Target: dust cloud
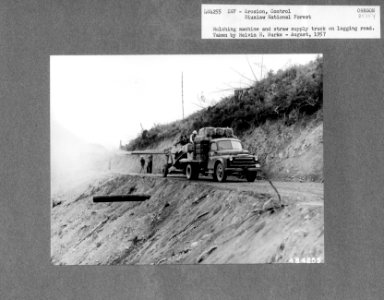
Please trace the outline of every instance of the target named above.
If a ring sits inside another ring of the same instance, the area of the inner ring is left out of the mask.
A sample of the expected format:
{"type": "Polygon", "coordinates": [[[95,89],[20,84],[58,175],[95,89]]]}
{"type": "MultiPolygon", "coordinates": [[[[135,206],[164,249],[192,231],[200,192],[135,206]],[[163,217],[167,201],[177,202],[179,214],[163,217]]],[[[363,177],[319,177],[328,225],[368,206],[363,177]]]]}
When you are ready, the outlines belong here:
{"type": "Polygon", "coordinates": [[[100,145],[87,143],[79,138],[74,134],[64,128],[57,123],[52,122],[51,127],[51,192],[69,188],[100,174],[107,172],[110,166],[110,162],[111,152],[102,146],[100,145]]]}

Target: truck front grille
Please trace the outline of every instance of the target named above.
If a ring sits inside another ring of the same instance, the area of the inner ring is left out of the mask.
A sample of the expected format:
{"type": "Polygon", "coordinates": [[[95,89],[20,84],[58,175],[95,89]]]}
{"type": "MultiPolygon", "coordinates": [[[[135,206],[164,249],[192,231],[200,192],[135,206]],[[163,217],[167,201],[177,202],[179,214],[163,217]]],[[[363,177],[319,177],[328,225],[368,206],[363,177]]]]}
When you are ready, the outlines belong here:
{"type": "Polygon", "coordinates": [[[232,159],[234,160],[228,162],[229,166],[235,168],[250,167],[255,165],[255,161],[253,157],[236,157],[232,159]]]}

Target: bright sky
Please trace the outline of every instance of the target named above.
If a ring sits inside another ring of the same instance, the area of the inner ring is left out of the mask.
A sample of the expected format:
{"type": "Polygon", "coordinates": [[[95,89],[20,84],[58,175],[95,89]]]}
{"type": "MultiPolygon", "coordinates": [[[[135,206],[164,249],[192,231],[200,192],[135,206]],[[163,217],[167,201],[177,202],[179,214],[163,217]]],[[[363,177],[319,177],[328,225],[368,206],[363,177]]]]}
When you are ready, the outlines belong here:
{"type": "Polygon", "coordinates": [[[254,78],[261,79],[261,62],[263,62],[262,77],[270,70],[276,71],[297,64],[304,64],[316,58],[317,54],[296,54],[294,55],[138,55],[116,56],[51,56],[51,120],[59,124],[86,142],[97,143],[109,148],[118,147],[120,139],[125,144],[141,132],[140,122],[145,129],[149,129],[155,124],[168,123],[182,118],[181,75],[183,71],[184,112],[186,117],[205,105],[201,100],[203,94],[207,104],[219,100],[223,97],[232,94],[234,88],[249,86],[254,78]]]}

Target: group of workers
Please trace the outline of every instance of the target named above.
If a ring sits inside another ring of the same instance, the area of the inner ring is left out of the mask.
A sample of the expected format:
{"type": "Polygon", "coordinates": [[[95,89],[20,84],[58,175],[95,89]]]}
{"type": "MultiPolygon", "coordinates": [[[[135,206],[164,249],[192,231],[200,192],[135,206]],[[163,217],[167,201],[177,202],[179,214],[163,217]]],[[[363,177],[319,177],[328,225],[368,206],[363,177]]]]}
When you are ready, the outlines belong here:
{"type": "MultiPolygon", "coordinates": [[[[152,173],[153,158],[152,155],[149,155],[148,157],[148,161],[146,169],[147,173],[152,173]]],[[[140,156],[140,162],[141,166],[140,173],[144,173],[145,171],[145,165],[146,161],[144,157],[145,156],[140,156]]]]}

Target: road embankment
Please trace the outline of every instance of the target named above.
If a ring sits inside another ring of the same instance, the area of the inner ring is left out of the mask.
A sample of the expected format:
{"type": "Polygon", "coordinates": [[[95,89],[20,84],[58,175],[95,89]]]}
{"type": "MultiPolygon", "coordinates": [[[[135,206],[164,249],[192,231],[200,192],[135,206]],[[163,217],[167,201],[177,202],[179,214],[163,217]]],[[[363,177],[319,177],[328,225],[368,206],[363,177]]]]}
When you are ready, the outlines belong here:
{"type": "Polygon", "coordinates": [[[106,264],[141,264],[258,263],[287,262],[297,259],[310,259],[324,262],[324,210],[321,184],[303,183],[299,186],[282,183],[276,184],[282,196],[282,203],[278,203],[276,194],[264,183],[231,182],[224,184],[213,183],[205,180],[190,182],[180,178],[134,175],[106,174],[99,178],[67,191],[52,195],[51,244],[51,258],[53,264],[71,265],[106,264]],[[93,203],[93,196],[102,195],[120,195],[149,194],[151,198],[142,202],[93,203]]]}

